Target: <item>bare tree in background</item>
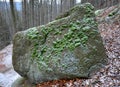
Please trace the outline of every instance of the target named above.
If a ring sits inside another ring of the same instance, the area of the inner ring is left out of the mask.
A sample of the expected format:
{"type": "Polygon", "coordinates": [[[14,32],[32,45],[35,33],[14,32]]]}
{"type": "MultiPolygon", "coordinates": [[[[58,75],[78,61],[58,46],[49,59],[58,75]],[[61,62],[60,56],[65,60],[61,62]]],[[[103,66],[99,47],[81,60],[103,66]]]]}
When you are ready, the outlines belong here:
{"type": "Polygon", "coordinates": [[[69,0],[70,2],[70,8],[74,6],[76,4],[76,0],[69,0]]]}
{"type": "Polygon", "coordinates": [[[14,5],[14,0],[10,0],[10,4],[11,14],[13,21],[12,20],[13,24],[13,28],[12,33],[14,35],[16,31],[15,32],[16,24],[16,20],[14,8],[15,8],[14,5]]]}
{"type": "Polygon", "coordinates": [[[9,11],[8,12],[7,8],[8,10],[7,5],[6,3],[8,3],[4,0],[3,3],[1,0],[0,3],[0,49],[1,49],[7,45],[10,44],[11,37],[9,36],[11,36],[11,32],[9,28],[8,30],[9,24],[8,26],[8,21],[5,19],[9,19],[9,15],[8,17],[7,15],[9,11]],[[6,10],[5,11],[5,9],[6,9],[6,10]],[[6,16],[7,16],[7,17],[6,18],[6,16]]]}

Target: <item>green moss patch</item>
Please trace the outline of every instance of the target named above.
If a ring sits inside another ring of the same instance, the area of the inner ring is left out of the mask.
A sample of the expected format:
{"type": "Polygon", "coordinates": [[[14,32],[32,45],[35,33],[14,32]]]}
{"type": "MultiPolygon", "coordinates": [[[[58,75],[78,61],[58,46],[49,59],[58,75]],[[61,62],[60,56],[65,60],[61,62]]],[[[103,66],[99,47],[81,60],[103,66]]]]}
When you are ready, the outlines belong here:
{"type": "MultiPolygon", "coordinates": [[[[31,52],[31,56],[33,60],[36,59],[38,64],[39,64],[40,68],[40,69],[44,67],[44,68],[47,67],[46,69],[51,70],[51,68],[47,68],[51,66],[50,61],[54,61],[57,65],[61,57],[61,53],[65,50],[74,51],[75,48],[82,45],[82,46],[86,46],[89,39],[89,38],[93,38],[93,36],[97,33],[98,35],[98,31],[96,30],[97,24],[95,20],[93,14],[94,16],[94,11],[92,6],[90,5],[89,5],[84,8],[86,10],[85,13],[85,14],[82,19],[78,19],[74,20],[71,19],[69,23],[66,23],[59,26],[55,27],[54,23],[49,26],[41,26],[39,29],[35,28],[30,29],[27,33],[27,37],[29,41],[30,40],[32,44],[31,52]],[[50,47],[46,42],[46,41],[49,37],[50,40],[49,36],[53,36],[60,37],[62,38],[55,38],[55,40],[51,42],[50,47]]],[[[58,20],[60,20],[59,18],[58,20]]]]}

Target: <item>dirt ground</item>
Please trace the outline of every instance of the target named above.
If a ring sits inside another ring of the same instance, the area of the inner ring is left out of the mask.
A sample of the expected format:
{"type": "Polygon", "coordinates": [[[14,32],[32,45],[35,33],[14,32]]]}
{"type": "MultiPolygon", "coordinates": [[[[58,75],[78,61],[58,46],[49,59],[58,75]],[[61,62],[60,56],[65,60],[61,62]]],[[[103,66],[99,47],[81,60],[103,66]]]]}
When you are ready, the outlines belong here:
{"type": "Polygon", "coordinates": [[[12,45],[10,45],[4,48],[4,49],[0,51],[0,87],[11,87],[11,84],[19,77],[20,77],[14,70],[12,64],[12,45]]]}

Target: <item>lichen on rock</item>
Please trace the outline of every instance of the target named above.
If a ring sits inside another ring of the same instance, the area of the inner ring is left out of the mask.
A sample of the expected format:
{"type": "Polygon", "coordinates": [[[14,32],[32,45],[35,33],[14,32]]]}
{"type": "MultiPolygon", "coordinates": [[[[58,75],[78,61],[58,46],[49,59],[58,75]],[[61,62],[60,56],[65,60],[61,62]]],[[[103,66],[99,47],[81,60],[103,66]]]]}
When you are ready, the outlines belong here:
{"type": "Polygon", "coordinates": [[[100,35],[97,29],[97,23],[95,19],[94,8],[91,4],[87,3],[85,4],[81,4],[77,5],[65,13],[54,20],[54,21],[42,26],[31,28],[25,31],[20,32],[16,34],[14,38],[13,53],[13,62],[14,68],[17,72],[23,76],[28,78],[31,82],[36,83],[41,82],[58,79],[62,79],[67,78],[65,79],[70,79],[78,77],[82,77],[89,78],[92,73],[106,64],[106,56],[105,52],[100,35]]]}

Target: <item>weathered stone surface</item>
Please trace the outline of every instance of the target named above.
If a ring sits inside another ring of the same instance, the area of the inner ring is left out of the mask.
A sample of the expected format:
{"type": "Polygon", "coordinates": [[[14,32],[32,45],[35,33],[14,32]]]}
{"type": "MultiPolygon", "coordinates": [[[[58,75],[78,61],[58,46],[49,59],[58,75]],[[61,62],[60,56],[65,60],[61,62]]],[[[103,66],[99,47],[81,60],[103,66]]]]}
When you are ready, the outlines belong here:
{"type": "Polygon", "coordinates": [[[91,4],[87,3],[85,4],[81,4],[74,7],[64,14],[60,16],[55,20],[54,21],[42,26],[31,28],[25,31],[19,32],[15,35],[13,43],[13,61],[14,69],[22,76],[27,78],[33,83],[35,83],[47,81],[67,78],[65,79],[70,79],[78,77],[82,77],[89,78],[93,73],[94,72],[98,70],[105,65],[107,61],[105,52],[100,35],[97,28],[97,24],[95,20],[94,8],[91,4]]]}
{"type": "Polygon", "coordinates": [[[24,78],[20,77],[19,78],[15,80],[11,86],[12,87],[36,87],[36,85],[35,84],[31,84],[31,82],[30,82],[24,78]]]}

